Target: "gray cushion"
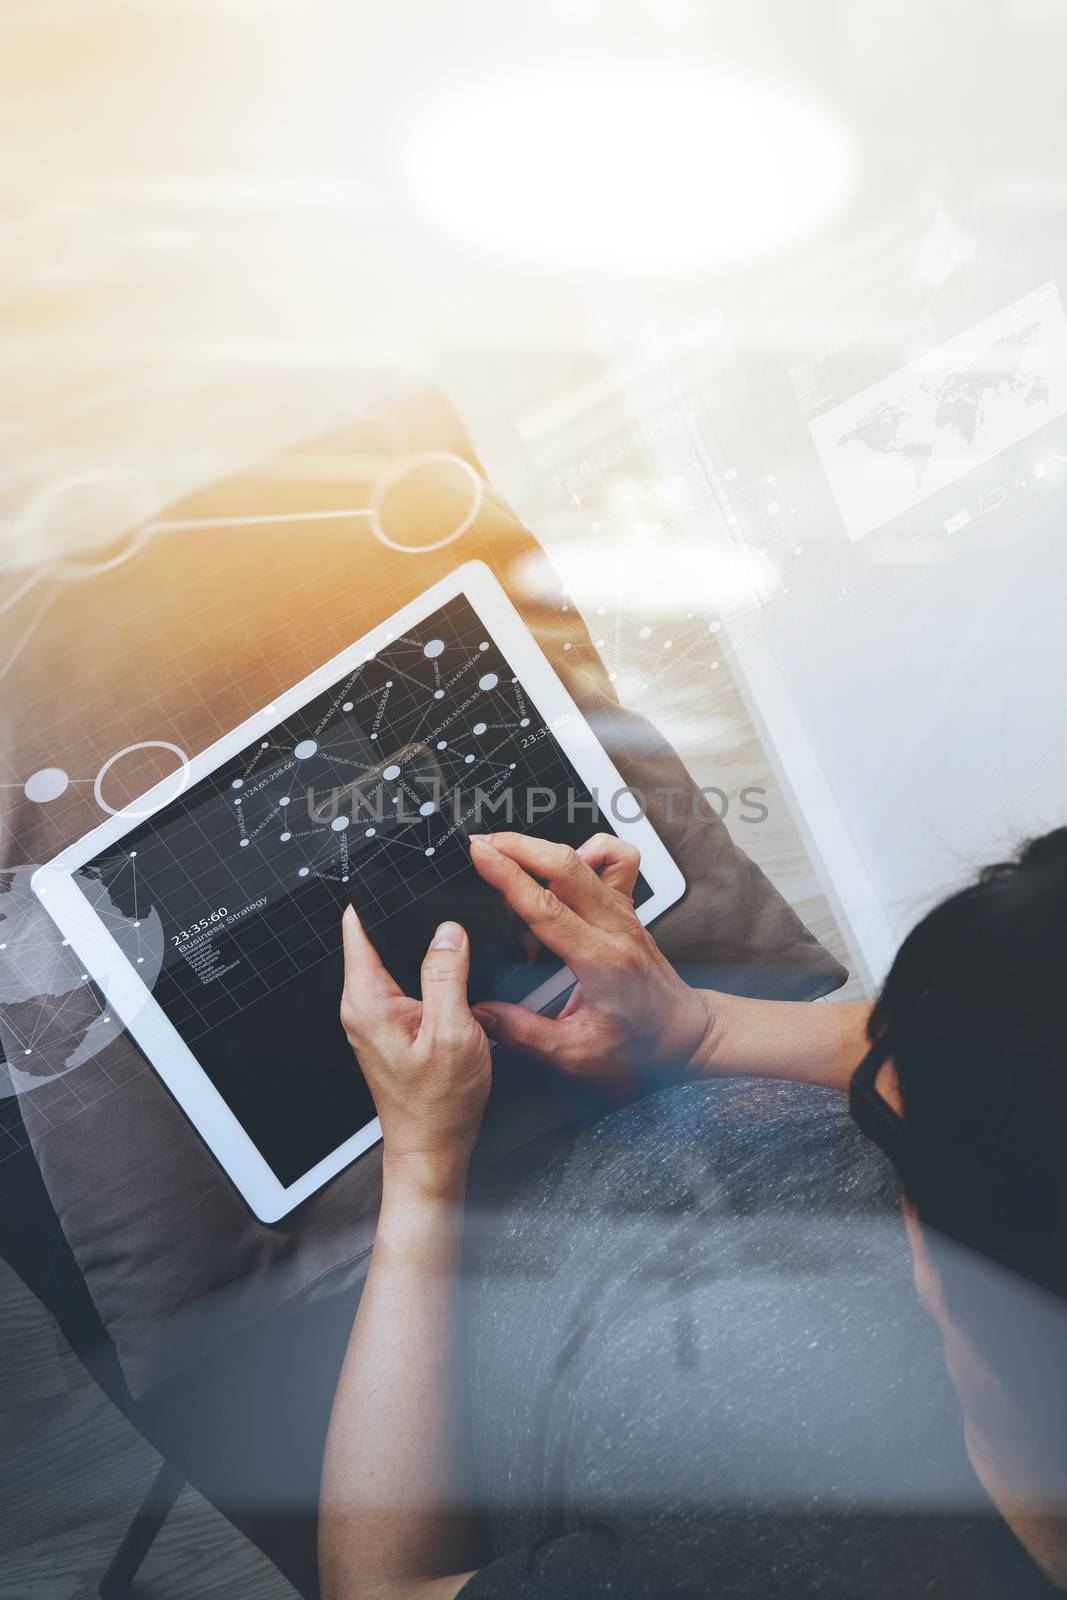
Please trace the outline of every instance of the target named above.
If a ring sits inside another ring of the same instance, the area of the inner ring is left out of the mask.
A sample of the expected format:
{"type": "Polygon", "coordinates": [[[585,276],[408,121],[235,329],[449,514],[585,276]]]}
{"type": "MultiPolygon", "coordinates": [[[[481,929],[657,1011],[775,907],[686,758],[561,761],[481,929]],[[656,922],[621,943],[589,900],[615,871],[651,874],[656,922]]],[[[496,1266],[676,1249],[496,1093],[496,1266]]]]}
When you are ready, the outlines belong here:
{"type": "MultiPolygon", "coordinates": [[[[505,583],[539,547],[485,485],[477,517],[460,539],[428,555],[391,551],[373,537],[365,518],[158,531],[92,577],[74,570],[47,573],[8,617],[22,642],[8,673],[1,716],[10,786],[1,790],[0,938],[7,946],[0,990],[0,1027],[34,1148],[58,1215],[136,1395],[189,1366],[235,1330],[316,1285],[337,1293],[357,1280],[372,1240],[379,1192],[380,1156],[372,1150],[277,1227],[256,1222],[130,1040],[99,1008],[71,953],[28,894],[29,873],[103,819],[92,781],[115,753],[156,739],[195,753],[465,559],[485,559],[505,583]],[[20,785],[41,768],[60,768],[74,780],[60,797],[42,804],[26,797],[20,785]]],[[[684,800],[671,823],[654,788],[694,790],[677,754],[641,719],[619,707],[585,626],[514,597],[631,784],[649,793],[651,815],[690,882],[687,898],[656,925],[665,950],[696,977],[740,992],[811,998],[835,988],[846,976],[712,815],[695,819],[684,800]]],[[[480,471],[459,423],[439,396],[394,393],[382,412],[300,445],[196,495],[167,514],[170,521],[365,506],[389,464],[425,452],[451,452],[480,471]]],[[[427,463],[392,497],[390,533],[414,544],[431,542],[461,516],[470,496],[470,475],[445,461],[427,463]]],[[[568,1112],[537,1078],[496,1111],[489,1138],[506,1147],[568,1112]]],[[[113,805],[142,791],[174,763],[167,751],[143,749],[122,757],[105,780],[113,805]]]]}

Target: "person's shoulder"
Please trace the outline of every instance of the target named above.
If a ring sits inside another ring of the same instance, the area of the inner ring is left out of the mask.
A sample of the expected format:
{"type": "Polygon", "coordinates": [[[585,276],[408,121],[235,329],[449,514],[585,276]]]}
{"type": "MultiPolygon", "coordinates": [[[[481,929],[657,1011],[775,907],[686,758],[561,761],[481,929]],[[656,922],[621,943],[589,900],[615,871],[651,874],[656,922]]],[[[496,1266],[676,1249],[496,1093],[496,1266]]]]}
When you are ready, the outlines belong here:
{"type": "Polygon", "coordinates": [[[601,1206],[616,1215],[626,1196],[639,1196],[641,1212],[677,1213],[680,1194],[706,1216],[835,1214],[883,1216],[896,1213],[897,1187],[883,1157],[862,1137],[849,1116],[844,1096],[819,1086],[766,1079],[709,1079],[668,1086],[593,1120],[572,1133],[526,1181],[553,1210],[575,1210],[587,1217],[601,1206]]]}

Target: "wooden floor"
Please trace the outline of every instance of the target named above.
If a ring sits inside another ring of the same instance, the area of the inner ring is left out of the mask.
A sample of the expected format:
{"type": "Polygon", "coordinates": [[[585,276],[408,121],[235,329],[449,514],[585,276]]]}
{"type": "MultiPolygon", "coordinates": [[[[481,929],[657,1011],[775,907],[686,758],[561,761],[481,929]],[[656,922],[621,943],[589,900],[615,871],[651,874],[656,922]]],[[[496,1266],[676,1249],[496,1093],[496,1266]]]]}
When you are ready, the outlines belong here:
{"type": "MultiPolygon", "coordinates": [[[[159,1458],[91,1380],[63,1342],[47,1314],[8,1267],[0,1261],[0,1600],[88,1600],[95,1590],[159,1464],[159,1458]]],[[[201,1600],[225,1595],[227,1600],[288,1600],[295,1592],[267,1560],[192,1489],[185,1488],[141,1571],[133,1592],[141,1600],[201,1600]]]]}

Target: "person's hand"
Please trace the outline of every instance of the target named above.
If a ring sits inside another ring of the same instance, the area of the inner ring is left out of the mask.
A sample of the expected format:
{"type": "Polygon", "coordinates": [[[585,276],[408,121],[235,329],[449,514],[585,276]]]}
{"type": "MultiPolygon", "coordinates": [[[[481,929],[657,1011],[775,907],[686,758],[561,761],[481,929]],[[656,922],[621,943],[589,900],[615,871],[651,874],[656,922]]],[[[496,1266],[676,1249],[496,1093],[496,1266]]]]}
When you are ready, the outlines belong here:
{"type": "Polygon", "coordinates": [[[490,1046],[485,1033],[468,1008],[466,990],[469,967],[469,943],[464,929],[448,921],[439,927],[421,968],[422,1002],[405,996],[383,965],[351,905],[342,918],[345,966],[341,1021],[371,1091],[379,1115],[387,1158],[413,1158],[446,1164],[467,1159],[477,1136],[490,1086],[490,1046]]]}
{"type": "Polygon", "coordinates": [[[705,1044],[710,1025],[709,1012],[700,992],[685,985],[639,920],[631,900],[641,858],[636,848],[609,834],[596,835],[578,850],[513,832],[471,837],[471,859],[482,878],[499,892],[540,941],[571,968],[578,981],[559,1017],[550,1019],[517,1005],[478,1001],[473,1013],[496,1039],[606,1089],[628,1093],[635,1085],[635,1072],[646,1066],[668,1073],[683,1072],[705,1044]]]}

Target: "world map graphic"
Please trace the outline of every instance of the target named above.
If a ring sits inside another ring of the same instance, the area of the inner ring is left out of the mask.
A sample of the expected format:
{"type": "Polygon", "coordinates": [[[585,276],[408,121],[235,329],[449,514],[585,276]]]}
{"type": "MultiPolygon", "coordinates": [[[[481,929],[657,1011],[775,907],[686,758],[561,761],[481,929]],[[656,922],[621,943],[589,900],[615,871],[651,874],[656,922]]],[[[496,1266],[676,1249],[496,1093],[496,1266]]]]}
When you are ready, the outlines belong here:
{"type": "Polygon", "coordinates": [[[858,424],[839,437],[841,446],[858,443],[873,452],[897,456],[911,469],[916,487],[921,487],[938,444],[938,436],[952,430],[968,448],[974,444],[987,415],[989,398],[994,395],[1013,397],[1024,406],[1048,405],[1050,389],[1047,379],[1027,368],[1026,359],[1043,334],[1043,324],[1038,321],[1000,340],[983,357],[945,375],[936,374],[919,392],[931,402],[932,411],[887,400],[877,405],[858,424]]]}
{"type": "Polygon", "coordinates": [[[929,349],[902,367],[814,417],[808,426],[850,540],[859,540],[1004,453],[1067,412],[1067,325],[1056,284],[1049,283],[943,344],[929,349]]]}

